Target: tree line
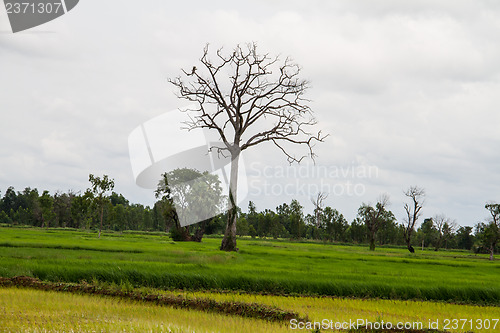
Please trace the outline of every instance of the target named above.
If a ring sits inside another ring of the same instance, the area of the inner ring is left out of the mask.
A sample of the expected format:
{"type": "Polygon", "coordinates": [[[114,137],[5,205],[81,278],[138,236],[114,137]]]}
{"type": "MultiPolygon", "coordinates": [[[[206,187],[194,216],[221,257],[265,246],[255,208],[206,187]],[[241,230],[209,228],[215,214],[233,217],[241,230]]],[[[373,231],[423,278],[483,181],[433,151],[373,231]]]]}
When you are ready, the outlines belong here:
{"type": "MultiPolygon", "coordinates": [[[[477,253],[489,253],[492,260],[497,248],[497,243],[500,236],[498,225],[500,221],[500,204],[489,203],[484,206],[491,215],[491,220],[477,223],[473,226],[458,226],[454,221],[442,214],[427,218],[418,226],[417,222],[421,212],[423,190],[413,187],[404,193],[412,200],[404,206],[408,217],[399,223],[389,208],[389,199],[387,195],[381,195],[375,205],[362,203],[355,218],[350,222],[336,209],[323,204],[328,194],[320,193],[312,200],[314,207],[312,212],[306,213],[300,202],[294,199],[289,203],[283,203],[274,210],[266,209],[258,211],[254,203],[250,201],[247,212],[242,212],[241,208],[237,207],[237,235],[255,238],[264,238],[302,240],[313,240],[326,242],[368,244],[370,249],[374,250],[376,246],[407,246],[412,248],[453,249],[471,250],[477,253]]],[[[101,229],[117,231],[131,230],[169,233],[175,240],[186,240],[186,234],[199,242],[204,234],[224,234],[228,212],[222,208],[226,205],[218,199],[221,209],[218,215],[215,210],[211,212],[214,216],[189,227],[180,227],[177,210],[172,205],[170,194],[176,190],[165,185],[165,180],[159,184],[156,203],[151,207],[131,203],[124,196],[113,191],[114,181],[106,176],[100,177],[89,175],[90,186],[84,193],[66,192],[58,192],[54,194],[29,187],[17,192],[13,187],[9,187],[0,199],[0,225],[22,225],[46,228],[52,227],[81,229],[98,231],[100,237],[101,229]]],[[[217,186],[217,178],[209,177],[207,181],[217,186]]],[[[186,177],[186,170],[176,175],[186,177]]],[[[189,171],[196,177],[202,174],[189,171]]],[[[217,193],[220,194],[220,188],[215,186],[217,193]]],[[[205,189],[202,197],[208,196],[205,189]]]]}
{"type": "MultiPolygon", "coordinates": [[[[247,213],[240,213],[238,220],[238,235],[245,236],[279,239],[279,238],[319,240],[326,242],[366,244],[373,250],[377,246],[407,246],[407,229],[405,222],[399,223],[391,211],[381,209],[382,205],[378,203],[373,207],[363,203],[358,210],[357,216],[350,222],[337,210],[328,206],[324,207],[319,213],[304,214],[303,208],[297,200],[292,200],[290,204],[285,203],[277,207],[275,211],[267,209],[258,213],[255,206],[251,201],[247,213]],[[375,232],[373,221],[380,217],[380,222],[375,232]]],[[[413,230],[414,235],[411,239],[410,246],[437,250],[444,249],[456,249],[473,250],[477,253],[490,253],[491,245],[489,237],[492,238],[492,231],[487,229],[492,223],[480,222],[473,227],[469,226],[459,226],[442,214],[425,219],[421,226],[413,230]]]]}

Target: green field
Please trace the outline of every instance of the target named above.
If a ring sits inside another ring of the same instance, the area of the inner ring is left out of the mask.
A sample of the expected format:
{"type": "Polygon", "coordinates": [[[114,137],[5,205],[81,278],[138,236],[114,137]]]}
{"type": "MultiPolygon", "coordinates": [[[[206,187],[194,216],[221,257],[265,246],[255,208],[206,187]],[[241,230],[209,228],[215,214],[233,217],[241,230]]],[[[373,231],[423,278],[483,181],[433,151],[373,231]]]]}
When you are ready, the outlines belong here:
{"type": "MultiPolygon", "coordinates": [[[[172,242],[166,235],[139,233],[104,233],[100,240],[95,233],[80,231],[0,228],[0,276],[9,277],[24,275],[48,281],[101,283],[126,288],[146,287],[155,292],[187,294],[211,299],[250,302],[272,305],[296,312],[313,320],[333,317],[344,320],[361,317],[373,320],[431,320],[435,317],[443,320],[447,318],[492,319],[500,317],[500,263],[487,261],[487,256],[455,251],[418,251],[415,255],[402,248],[379,248],[373,253],[364,246],[354,246],[251,239],[240,239],[238,253],[226,253],[218,250],[220,239],[206,239],[201,243],[188,243],[172,242]],[[302,297],[307,296],[336,296],[340,298],[302,297]],[[231,291],[231,293],[214,293],[214,291],[231,291]]],[[[230,328],[191,324],[182,326],[182,321],[167,319],[182,331],[197,327],[196,331],[231,331],[230,328]]],[[[246,323],[242,327],[262,327],[262,331],[288,329],[275,323],[262,323],[256,319],[238,318],[246,323]]],[[[26,298],[37,299],[23,294],[18,297],[11,294],[18,289],[4,288],[2,300],[11,295],[13,309],[18,299],[26,298]]],[[[152,317],[136,327],[157,330],[157,321],[152,317]]],[[[6,314],[10,306],[4,302],[3,320],[11,325],[15,318],[6,314]]],[[[206,319],[217,314],[196,313],[202,323],[206,319]]],[[[180,309],[171,309],[165,311],[196,312],[180,309]]],[[[151,307],[131,302],[130,306],[151,307]]],[[[55,294],[52,292],[30,291],[34,293],[55,294]]],[[[96,297],[79,295],[85,299],[96,297]]],[[[171,318],[184,318],[173,314],[171,318]]],[[[62,299],[68,296],[56,295],[62,299]]],[[[41,309],[48,312],[57,310],[41,309]]]]}
{"type": "Polygon", "coordinates": [[[82,280],[121,283],[127,282],[133,285],[167,289],[220,290],[234,290],[280,294],[300,294],[454,301],[459,302],[500,304],[500,263],[487,261],[486,256],[477,256],[467,252],[443,252],[427,251],[410,254],[406,249],[380,248],[373,253],[364,246],[346,246],[310,243],[298,243],[244,239],[239,241],[240,252],[236,253],[226,253],[218,250],[220,239],[206,239],[201,243],[174,243],[167,236],[139,234],[106,234],[99,240],[95,234],[86,232],[3,228],[0,232],[0,275],[6,277],[25,275],[52,281],[78,282],[82,280]]]}

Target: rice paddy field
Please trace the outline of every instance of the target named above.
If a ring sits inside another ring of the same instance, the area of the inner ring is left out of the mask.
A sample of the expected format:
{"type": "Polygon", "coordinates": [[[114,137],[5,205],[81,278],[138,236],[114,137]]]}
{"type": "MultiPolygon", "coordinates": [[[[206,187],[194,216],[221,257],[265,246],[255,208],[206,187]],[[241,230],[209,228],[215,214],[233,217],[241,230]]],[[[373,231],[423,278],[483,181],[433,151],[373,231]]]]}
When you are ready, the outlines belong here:
{"type": "Polygon", "coordinates": [[[195,299],[209,299],[216,302],[237,302],[263,305],[297,313],[302,321],[272,321],[236,315],[167,306],[114,297],[13,287],[0,287],[0,332],[102,332],[144,331],[159,332],[252,332],[329,331],[333,328],[352,329],[341,324],[355,321],[376,323],[420,323],[425,328],[436,328],[453,332],[500,332],[500,273],[500,263],[487,261],[488,256],[456,251],[418,251],[414,255],[401,248],[378,248],[373,252],[362,246],[251,239],[238,239],[239,253],[226,253],[218,250],[220,238],[205,238],[202,243],[175,243],[165,235],[141,233],[106,233],[98,240],[95,233],[70,230],[0,228],[0,277],[28,276],[45,281],[109,286],[124,290],[141,290],[151,294],[180,296],[195,299]],[[323,327],[306,327],[315,322],[323,327]]]}

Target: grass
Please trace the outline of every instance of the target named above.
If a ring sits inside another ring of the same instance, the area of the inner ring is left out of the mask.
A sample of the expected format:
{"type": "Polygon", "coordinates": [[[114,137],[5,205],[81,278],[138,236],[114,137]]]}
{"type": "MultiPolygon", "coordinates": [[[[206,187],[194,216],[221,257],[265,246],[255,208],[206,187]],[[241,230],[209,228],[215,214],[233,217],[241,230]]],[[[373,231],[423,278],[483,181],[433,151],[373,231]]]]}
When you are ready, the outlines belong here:
{"type": "Polygon", "coordinates": [[[119,283],[126,280],[136,286],[183,289],[218,289],[291,294],[301,294],[435,300],[448,300],[460,302],[499,304],[500,292],[496,277],[499,267],[498,263],[490,263],[483,257],[461,252],[443,252],[425,251],[413,256],[400,249],[380,249],[374,253],[357,246],[337,246],[318,244],[240,240],[240,253],[223,253],[217,250],[219,239],[207,239],[202,243],[175,243],[163,236],[107,234],[99,240],[94,235],[83,232],[22,229],[0,229],[0,245],[2,249],[0,256],[0,276],[28,275],[47,280],[73,282],[98,280],[119,283]]]}
{"type": "MultiPolygon", "coordinates": [[[[119,286],[125,290],[140,290],[167,298],[180,295],[189,299],[203,299],[224,304],[258,304],[296,313],[302,318],[308,317],[312,322],[326,319],[338,322],[361,319],[376,322],[422,322],[426,328],[429,322],[439,320],[441,330],[445,319],[491,320],[500,318],[500,286],[498,282],[500,263],[488,261],[486,256],[460,251],[418,251],[414,256],[399,248],[378,248],[374,253],[362,246],[280,241],[240,239],[238,253],[226,253],[218,250],[220,239],[207,238],[201,243],[176,243],[160,233],[106,233],[98,240],[95,234],[82,231],[0,228],[0,276],[7,277],[25,275],[48,281],[80,282],[84,280],[96,285],[119,286]]],[[[291,330],[285,324],[218,313],[159,306],[139,301],[6,287],[0,289],[0,331],[85,331],[213,332],[282,332],[291,330]]],[[[450,332],[462,332],[467,330],[456,330],[449,328],[450,332]]],[[[496,332],[498,326],[494,329],[479,331],[496,332]]]]}
{"type": "Polygon", "coordinates": [[[162,307],[135,301],[129,301],[75,294],[12,288],[0,288],[0,332],[170,332],[284,332],[289,331],[284,325],[260,320],[196,311],[191,311],[167,307],[162,307]]]}
{"type": "MultiPolygon", "coordinates": [[[[141,302],[107,297],[14,288],[0,288],[0,332],[125,332],[290,332],[292,326],[287,324],[208,312],[181,309],[154,305],[141,302]]],[[[291,297],[263,295],[227,294],[200,292],[184,292],[191,297],[202,297],[217,301],[246,302],[257,302],[307,314],[311,323],[322,323],[325,318],[327,322],[340,323],[361,320],[372,322],[411,323],[422,323],[423,327],[428,327],[429,322],[438,322],[441,330],[447,319],[466,318],[476,324],[477,320],[491,320],[499,317],[498,308],[451,304],[439,302],[429,302],[335,298],[291,297]]],[[[495,328],[475,330],[477,332],[498,332],[498,324],[495,328]]],[[[468,330],[467,326],[463,329],[454,329],[450,326],[449,332],[464,332],[468,330]]],[[[178,293],[165,292],[161,295],[178,295],[178,293]]],[[[308,332],[312,330],[298,330],[308,332]]]]}
{"type": "Polygon", "coordinates": [[[106,283],[91,284],[83,283],[78,284],[72,283],[50,282],[44,282],[34,278],[26,277],[0,278],[0,287],[18,287],[48,291],[53,291],[95,295],[100,296],[106,296],[128,300],[134,300],[152,304],[172,307],[233,315],[279,322],[289,322],[292,318],[301,321],[307,321],[308,319],[304,317],[300,317],[297,313],[290,311],[286,311],[277,307],[253,302],[243,302],[232,300],[217,300],[211,297],[151,292],[150,290],[144,290],[140,288],[135,289],[127,283],[120,284],[120,286],[106,283]]]}
{"type": "MultiPolygon", "coordinates": [[[[461,305],[442,302],[365,299],[326,297],[289,297],[265,295],[225,293],[193,292],[184,292],[188,297],[207,297],[219,301],[233,301],[257,303],[272,306],[278,306],[282,309],[297,313],[303,317],[307,316],[311,322],[321,322],[324,318],[337,322],[348,322],[360,319],[373,322],[381,321],[395,323],[422,323],[424,327],[428,327],[429,322],[439,322],[439,329],[443,329],[443,325],[447,319],[469,319],[475,324],[479,320],[487,320],[500,319],[500,308],[491,306],[461,305]]],[[[481,332],[500,332],[500,321],[495,328],[477,330],[481,332]]],[[[452,329],[450,324],[449,332],[464,332],[471,328],[464,325],[464,329],[452,329]]]]}
{"type": "Polygon", "coordinates": [[[126,281],[136,287],[143,286],[166,289],[211,290],[233,290],[257,293],[316,295],[394,299],[417,299],[500,305],[499,262],[489,262],[485,256],[455,251],[419,251],[415,256],[400,248],[380,248],[373,252],[361,246],[332,245],[328,244],[280,242],[245,239],[239,240],[239,253],[226,253],[218,250],[219,239],[205,239],[203,243],[174,243],[167,236],[140,234],[105,234],[98,240],[94,234],[78,231],[21,229],[1,228],[0,233],[0,276],[8,277],[25,275],[51,281],[77,282],[98,280],[119,284],[126,281]]]}

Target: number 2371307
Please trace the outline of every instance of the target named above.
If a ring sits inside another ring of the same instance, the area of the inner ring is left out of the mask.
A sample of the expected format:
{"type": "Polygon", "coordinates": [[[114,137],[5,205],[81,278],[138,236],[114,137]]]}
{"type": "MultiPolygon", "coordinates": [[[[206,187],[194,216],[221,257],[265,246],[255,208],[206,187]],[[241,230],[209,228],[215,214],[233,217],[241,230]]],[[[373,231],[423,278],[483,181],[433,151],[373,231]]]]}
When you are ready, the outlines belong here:
{"type": "Polygon", "coordinates": [[[477,320],[469,319],[444,319],[443,324],[443,330],[461,330],[465,329],[474,330],[480,330],[484,329],[487,330],[492,329],[496,329],[497,326],[500,319],[475,319],[477,320]]]}
{"type": "Polygon", "coordinates": [[[6,2],[5,5],[8,14],[56,14],[63,10],[61,2],[47,3],[38,3],[18,2],[14,3],[6,2]]]}

